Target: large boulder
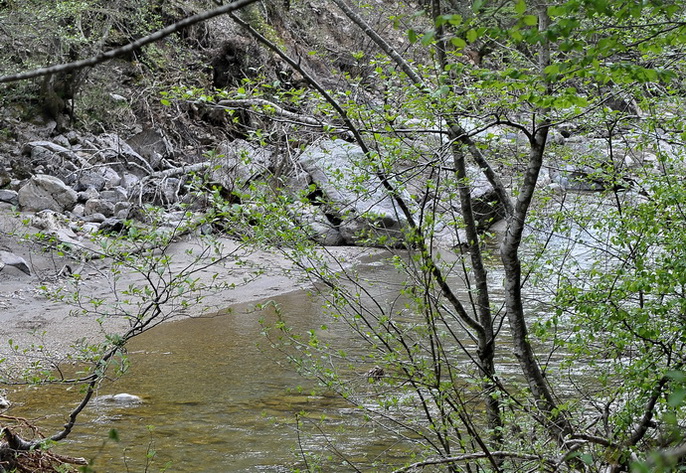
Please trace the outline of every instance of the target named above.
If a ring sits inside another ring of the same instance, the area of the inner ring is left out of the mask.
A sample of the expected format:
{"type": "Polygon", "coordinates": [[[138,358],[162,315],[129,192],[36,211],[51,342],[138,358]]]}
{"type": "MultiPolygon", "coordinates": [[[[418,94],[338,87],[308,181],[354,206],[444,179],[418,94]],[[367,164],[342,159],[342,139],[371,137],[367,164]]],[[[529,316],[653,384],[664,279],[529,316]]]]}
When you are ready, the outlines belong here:
{"type": "Polygon", "coordinates": [[[399,241],[406,222],[395,202],[387,193],[373,171],[365,167],[366,157],[359,146],[340,140],[323,140],[312,145],[305,149],[298,159],[299,164],[309,175],[316,188],[313,194],[314,201],[323,207],[330,220],[340,222],[338,226],[341,236],[346,244],[374,244],[393,245],[399,241]]]}
{"type": "Polygon", "coordinates": [[[151,128],[143,131],[127,139],[127,142],[136,153],[147,159],[151,166],[157,167],[164,158],[170,158],[173,154],[173,147],[170,142],[161,130],[151,128]]]}
{"type": "Polygon", "coordinates": [[[23,211],[39,211],[47,209],[57,212],[61,212],[72,209],[77,201],[77,192],[68,186],[60,179],[52,176],[39,174],[32,177],[18,192],[18,202],[23,211]]]}
{"type": "Polygon", "coordinates": [[[251,181],[261,176],[267,175],[269,170],[273,169],[273,156],[269,149],[255,146],[241,138],[233,141],[221,143],[218,147],[218,155],[216,166],[211,175],[211,179],[229,191],[243,191],[251,181]]]}
{"type": "Polygon", "coordinates": [[[337,246],[346,244],[336,224],[329,219],[320,207],[312,205],[302,205],[304,206],[292,207],[290,210],[294,220],[298,222],[300,226],[308,232],[308,237],[320,244],[326,246],[337,246]]]}

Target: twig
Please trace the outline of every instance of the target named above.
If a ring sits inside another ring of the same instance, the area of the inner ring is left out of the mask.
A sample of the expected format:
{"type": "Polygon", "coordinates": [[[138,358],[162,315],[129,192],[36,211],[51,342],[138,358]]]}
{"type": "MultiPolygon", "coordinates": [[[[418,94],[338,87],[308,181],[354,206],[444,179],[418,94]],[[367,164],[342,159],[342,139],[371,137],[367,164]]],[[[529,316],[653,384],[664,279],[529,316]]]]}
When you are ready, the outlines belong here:
{"type": "Polygon", "coordinates": [[[59,73],[68,72],[96,65],[139,49],[144,46],[158,41],[185,28],[221,15],[238,10],[258,0],[238,0],[229,4],[191,16],[144,37],[138,39],[121,47],[81,60],[33,70],[4,76],[0,76],[0,83],[8,83],[59,73]]]}
{"type": "Polygon", "coordinates": [[[403,473],[416,468],[421,468],[428,466],[442,464],[462,462],[472,460],[489,458],[489,456],[503,458],[509,458],[530,461],[548,461],[536,455],[523,454],[515,452],[499,451],[484,453],[475,453],[443,458],[433,459],[417,462],[393,471],[390,473],[403,473]]]}

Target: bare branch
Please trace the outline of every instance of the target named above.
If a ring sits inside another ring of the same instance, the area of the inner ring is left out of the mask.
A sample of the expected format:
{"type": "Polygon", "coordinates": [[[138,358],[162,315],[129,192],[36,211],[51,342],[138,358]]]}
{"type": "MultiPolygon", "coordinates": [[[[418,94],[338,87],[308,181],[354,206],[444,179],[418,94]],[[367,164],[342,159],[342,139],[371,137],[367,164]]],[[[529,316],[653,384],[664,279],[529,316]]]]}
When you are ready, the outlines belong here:
{"type": "Polygon", "coordinates": [[[484,453],[477,453],[461,455],[453,457],[449,457],[423,461],[414,463],[399,469],[394,470],[390,473],[403,473],[415,469],[433,465],[455,463],[473,460],[488,458],[489,455],[493,457],[517,459],[521,460],[536,461],[546,460],[539,456],[523,454],[515,452],[501,451],[494,451],[496,452],[484,453]]]}
{"type": "Polygon", "coordinates": [[[625,443],[626,446],[634,446],[642,439],[650,426],[655,412],[655,406],[659,398],[661,397],[663,390],[669,379],[665,376],[660,379],[657,384],[654,391],[646,404],[643,416],[632,434],[625,443]]]}
{"type": "Polygon", "coordinates": [[[193,25],[227,13],[233,12],[255,2],[257,0],[238,0],[229,4],[191,16],[144,37],[138,39],[119,48],[114,49],[86,59],[33,70],[0,77],[0,83],[8,83],[59,73],[63,73],[96,65],[136,50],[148,44],[154,43],[183,29],[193,25]]]}

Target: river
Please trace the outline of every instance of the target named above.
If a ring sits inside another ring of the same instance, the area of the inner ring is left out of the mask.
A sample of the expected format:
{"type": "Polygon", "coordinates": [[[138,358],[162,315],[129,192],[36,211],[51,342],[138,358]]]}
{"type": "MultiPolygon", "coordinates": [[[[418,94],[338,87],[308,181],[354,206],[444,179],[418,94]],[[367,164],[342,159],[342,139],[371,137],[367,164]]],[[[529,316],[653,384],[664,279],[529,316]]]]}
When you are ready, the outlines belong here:
{"type": "MultiPolygon", "coordinates": [[[[378,460],[399,465],[406,461],[412,446],[379,429],[369,436],[372,426],[366,423],[359,410],[339,397],[317,390],[314,382],[305,380],[264,337],[262,321],[273,322],[276,317],[272,305],[258,311],[252,304],[233,306],[225,313],[210,318],[188,319],[162,325],[134,339],[129,346],[130,369],[118,379],[105,382],[98,394],[131,393],[142,397],[144,402],[134,406],[117,406],[93,403],[86,410],[68,441],[57,446],[58,453],[87,457],[97,473],[160,471],[165,467],[174,472],[288,472],[311,465],[317,460],[302,453],[332,455],[338,472],[356,471],[343,463],[346,458],[360,467],[368,467],[378,460]],[[111,429],[116,429],[118,440],[107,439],[111,429]],[[326,424],[326,430],[318,431],[319,422],[326,424]]],[[[354,350],[356,340],[343,326],[337,327],[322,307],[322,300],[299,291],[272,298],[288,321],[301,330],[329,325],[329,336],[344,342],[341,347],[354,350]]],[[[33,390],[12,393],[12,415],[33,415],[37,412],[52,412],[47,418],[31,419],[46,432],[61,425],[66,419],[67,410],[78,403],[80,394],[55,387],[36,396],[33,390]]],[[[372,261],[361,269],[366,277],[382,281],[377,287],[397,295],[398,274],[387,264],[372,261]]],[[[502,345],[498,363],[503,372],[517,373],[516,365],[507,345],[502,345]]],[[[493,270],[490,274],[496,288],[503,274],[493,270]]],[[[360,367],[360,378],[364,378],[367,368],[360,367]]],[[[505,326],[501,335],[507,339],[505,326]]]]}
{"type": "MultiPolygon", "coordinates": [[[[143,397],[141,405],[121,406],[91,402],[67,441],[57,446],[57,453],[75,456],[85,456],[99,473],[130,471],[159,471],[167,464],[173,472],[288,472],[305,465],[300,451],[329,454],[322,445],[332,444],[349,460],[366,466],[380,457],[386,460],[407,455],[395,438],[378,435],[370,445],[365,424],[358,409],[334,395],[320,392],[315,383],[300,376],[266,340],[261,321],[273,322],[276,316],[272,304],[259,311],[252,304],[232,306],[226,313],[207,318],[187,319],[165,324],[132,340],[128,347],[131,368],[118,379],[104,383],[98,394],[130,393],[143,397]],[[323,418],[327,426],[326,437],[317,427],[323,418]],[[116,429],[118,441],[107,439],[111,429],[116,429]]],[[[78,403],[79,394],[57,387],[46,389],[42,387],[39,397],[31,390],[11,393],[14,405],[10,415],[33,416],[38,412],[52,412],[47,418],[31,419],[46,432],[58,428],[66,419],[67,410],[78,403]]],[[[301,290],[272,298],[289,320],[303,329],[329,324],[330,316],[323,312],[321,301],[301,290]]],[[[335,332],[329,335],[347,339],[349,334],[335,332]]],[[[342,466],[338,471],[355,471],[342,466]]]]}

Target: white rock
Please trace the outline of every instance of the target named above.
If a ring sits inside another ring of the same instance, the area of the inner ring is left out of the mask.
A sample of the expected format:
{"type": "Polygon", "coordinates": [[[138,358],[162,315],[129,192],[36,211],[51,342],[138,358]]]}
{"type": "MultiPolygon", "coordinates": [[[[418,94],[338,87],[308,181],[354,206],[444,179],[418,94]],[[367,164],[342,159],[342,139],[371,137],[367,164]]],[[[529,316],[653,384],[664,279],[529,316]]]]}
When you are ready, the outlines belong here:
{"type": "Polygon", "coordinates": [[[140,397],[132,394],[126,393],[119,393],[117,394],[100,396],[96,399],[96,403],[101,404],[124,406],[132,406],[139,405],[143,403],[143,399],[140,397]]]}

